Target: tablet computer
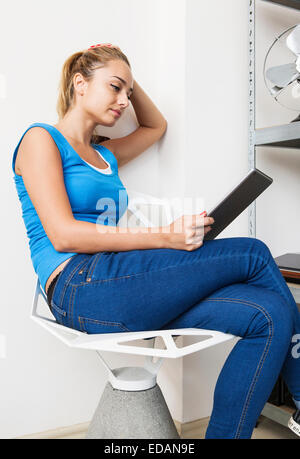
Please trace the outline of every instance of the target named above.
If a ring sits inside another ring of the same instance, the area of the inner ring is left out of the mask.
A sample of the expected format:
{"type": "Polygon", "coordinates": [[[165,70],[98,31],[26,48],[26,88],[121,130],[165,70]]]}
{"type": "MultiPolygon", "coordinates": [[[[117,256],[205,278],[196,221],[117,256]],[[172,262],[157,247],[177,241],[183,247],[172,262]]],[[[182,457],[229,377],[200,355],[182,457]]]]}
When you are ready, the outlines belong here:
{"type": "Polygon", "coordinates": [[[207,212],[207,216],[213,217],[215,221],[211,230],[205,235],[203,240],[212,240],[217,236],[238,216],[272,184],[273,179],[254,167],[246,176],[218,205],[214,207],[211,211],[207,212]]]}

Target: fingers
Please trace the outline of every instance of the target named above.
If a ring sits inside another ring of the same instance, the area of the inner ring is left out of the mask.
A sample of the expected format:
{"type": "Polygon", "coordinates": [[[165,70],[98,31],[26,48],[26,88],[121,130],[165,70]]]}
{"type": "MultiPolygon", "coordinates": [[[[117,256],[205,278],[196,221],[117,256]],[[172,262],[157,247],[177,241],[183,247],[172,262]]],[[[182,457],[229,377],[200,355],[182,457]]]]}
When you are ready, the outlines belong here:
{"type": "Polygon", "coordinates": [[[196,216],[196,221],[193,222],[191,226],[192,229],[197,229],[204,226],[212,225],[215,221],[212,217],[204,217],[196,216]]]}
{"type": "Polygon", "coordinates": [[[214,219],[211,217],[207,217],[206,211],[200,214],[194,215],[184,215],[185,237],[185,242],[187,246],[187,250],[192,251],[202,246],[204,237],[212,229],[211,225],[214,223],[214,219]]]}
{"type": "Polygon", "coordinates": [[[170,226],[172,232],[176,233],[180,233],[184,232],[189,243],[193,243],[192,242],[195,237],[197,241],[201,240],[207,232],[211,230],[211,226],[214,222],[214,219],[211,217],[205,217],[203,213],[198,215],[184,215],[173,222],[170,226]]]}
{"type": "Polygon", "coordinates": [[[198,215],[185,215],[179,219],[183,218],[184,223],[186,226],[195,227],[203,226],[214,223],[214,219],[211,217],[207,217],[206,215],[200,214],[198,215]]]}

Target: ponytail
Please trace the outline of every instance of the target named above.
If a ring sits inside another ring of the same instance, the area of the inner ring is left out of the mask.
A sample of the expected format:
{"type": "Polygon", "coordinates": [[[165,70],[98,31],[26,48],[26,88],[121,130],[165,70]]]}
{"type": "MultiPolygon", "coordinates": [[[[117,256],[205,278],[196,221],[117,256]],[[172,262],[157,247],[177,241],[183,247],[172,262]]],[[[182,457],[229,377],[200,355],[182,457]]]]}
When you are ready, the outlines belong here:
{"type": "MultiPolygon", "coordinates": [[[[73,79],[76,73],[80,73],[84,77],[86,81],[90,81],[93,77],[94,71],[105,66],[110,60],[122,60],[131,68],[130,64],[125,54],[118,48],[102,46],[103,47],[97,47],[83,51],[77,52],[70,56],[65,62],[62,69],[58,91],[58,98],[56,108],[60,120],[64,117],[75,101],[74,96],[74,88],[73,79]]],[[[97,144],[109,139],[108,137],[100,136],[93,132],[91,143],[97,144]]]]}

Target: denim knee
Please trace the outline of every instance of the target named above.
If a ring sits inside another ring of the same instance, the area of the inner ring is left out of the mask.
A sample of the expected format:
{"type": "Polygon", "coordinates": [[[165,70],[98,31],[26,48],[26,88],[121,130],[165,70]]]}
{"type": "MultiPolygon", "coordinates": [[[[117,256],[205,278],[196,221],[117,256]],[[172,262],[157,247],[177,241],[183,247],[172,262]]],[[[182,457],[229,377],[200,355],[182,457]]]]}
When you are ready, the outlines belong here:
{"type": "Polygon", "coordinates": [[[235,241],[239,250],[247,251],[254,253],[263,257],[264,258],[268,258],[272,257],[272,255],[269,248],[266,244],[266,243],[261,240],[257,238],[245,237],[242,237],[238,238],[232,238],[232,241],[235,241]]]}
{"type": "Polygon", "coordinates": [[[254,248],[260,253],[267,256],[268,257],[272,256],[272,255],[269,248],[266,244],[266,243],[261,240],[257,238],[249,238],[253,240],[252,241],[254,248]]]}
{"type": "Polygon", "coordinates": [[[254,335],[261,335],[265,336],[268,335],[274,339],[282,343],[284,346],[290,344],[294,325],[293,320],[293,316],[290,309],[287,304],[281,296],[275,292],[268,291],[265,295],[264,302],[260,301],[260,305],[257,305],[257,312],[248,329],[249,334],[254,335]]]}

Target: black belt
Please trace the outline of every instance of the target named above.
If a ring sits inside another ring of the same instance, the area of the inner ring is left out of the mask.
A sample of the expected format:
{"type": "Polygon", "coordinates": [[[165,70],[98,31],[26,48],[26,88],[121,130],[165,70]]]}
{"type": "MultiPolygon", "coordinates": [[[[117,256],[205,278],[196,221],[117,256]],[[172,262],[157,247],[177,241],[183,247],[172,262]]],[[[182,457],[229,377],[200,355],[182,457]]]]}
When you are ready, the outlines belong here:
{"type": "Polygon", "coordinates": [[[51,308],[51,302],[54,289],[55,286],[59,276],[60,276],[61,272],[57,274],[51,282],[48,288],[47,295],[47,301],[50,308],[51,308]]]}

